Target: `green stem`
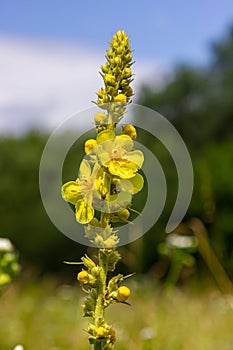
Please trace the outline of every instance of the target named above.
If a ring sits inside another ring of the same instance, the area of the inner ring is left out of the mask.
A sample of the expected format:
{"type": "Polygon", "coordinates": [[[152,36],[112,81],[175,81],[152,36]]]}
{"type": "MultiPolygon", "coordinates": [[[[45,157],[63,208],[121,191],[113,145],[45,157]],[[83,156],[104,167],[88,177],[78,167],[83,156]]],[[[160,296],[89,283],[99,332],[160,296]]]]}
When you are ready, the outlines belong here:
{"type": "Polygon", "coordinates": [[[182,264],[179,260],[178,262],[176,256],[173,256],[171,262],[170,270],[169,271],[166,282],[166,288],[169,289],[173,288],[175,287],[177,282],[179,278],[180,273],[182,268],[182,264]]]}
{"type": "MultiPolygon", "coordinates": [[[[100,270],[99,283],[97,287],[97,296],[98,294],[95,310],[95,325],[97,328],[103,325],[104,321],[104,305],[105,295],[107,276],[107,272],[106,259],[104,253],[103,255],[104,249],[99,249],[99,262],[100,270]]],[[[100,339],[95,342],[94,346],[94,350],[102,350],[102,347],[103,343],[100,339]]]]}
{"type": "Polygon", "coordinates": [[[100,341],[96,341],[96,342],[94,346],[94,350],[102,350],[102,342],[100,341]]]}

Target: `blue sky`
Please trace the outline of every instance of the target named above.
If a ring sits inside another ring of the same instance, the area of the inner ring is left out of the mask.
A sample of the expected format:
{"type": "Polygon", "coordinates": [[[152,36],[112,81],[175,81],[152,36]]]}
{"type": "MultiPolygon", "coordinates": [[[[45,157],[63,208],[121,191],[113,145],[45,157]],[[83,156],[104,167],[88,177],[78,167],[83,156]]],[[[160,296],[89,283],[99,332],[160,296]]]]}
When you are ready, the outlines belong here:
{"type": "Polygon", "coordinates": [[[0,33],[2,34],[50,40],[76,41],[104,49],[106,44],[109,40],[111,34],[120,28],[126,30],[131,37],[132,43],[137,55],[157,59],[162,59],[169,62],[186,61],[201,62],[206,59],[209,43],[223,34],[226,28],[233,20],[233,0],[172,0],[166,1],[162,0],[148,1],[93,1],[87,0],[83,1],[73,0],[64,1],[58,0],[41,1],[24,0],[4,1],[0,0],[0,33]]]}
{"type": "Polygon", "coordinates": [[[135,66],[135,87],[136,93],[143,82],[148,81],[159,84],[163,72],[180,62],[187,62],[195,64],[206,64],[210,57],[210,43],[223,37],[229,25],[233,23],[233,0],[186,0],[124,1],[120,0],[113,2],[108,1],[42,0],[38,1],[26,0],[0,0],[0,68],[1,84],[4,88],[0,95],[0,132],[18,132],[31,127],[42,126],[53,128],[67,116],[73,113],[90,106],[89,102],[95,98],[95,93],[102,84],[98,72],[100,65],[104,63],[104,54],[113,33],[119,29],[124,29],[130,36],[136,62],[135,66]]]}

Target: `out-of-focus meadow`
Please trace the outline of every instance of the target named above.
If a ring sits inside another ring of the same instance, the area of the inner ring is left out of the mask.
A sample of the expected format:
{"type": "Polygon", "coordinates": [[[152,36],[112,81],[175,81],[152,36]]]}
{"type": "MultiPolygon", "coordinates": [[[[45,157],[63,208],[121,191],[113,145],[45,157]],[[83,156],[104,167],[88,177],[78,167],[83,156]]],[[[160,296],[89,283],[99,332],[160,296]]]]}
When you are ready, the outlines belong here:
{"type": "MultiPolygon", "coordinates": [[[[207,291],[201,294],[197,294],[190,290],[176,290],[172,292],[163,292],[159,287],[155,288],[154,282],[142,279],[130,284],[133,294],[130,300],[131,306],[123,305],[114,305],[106,312],[106,316],[116,329],[118,340],[116,348],[120,350],[130,350],[137,349],[148,350],[163,349],[174,350],[199,349],[214,350],[220,349],[231,350],[233,346],[232,325],[232,315],[233,299],[229,297],[224,297],[217,291],[207,291]]],[[[80,305],[83,297],[78,286],[59,284],[52,279],[42,279],[40,283],[18,284],[11,288],[1,299],[0,333],[1,343],[1,350],[12,349],[12,345],[21,344],[27,349],[45,350],[84,350],[88,348],[85,329],[87,325],[87,320],[83,319],[80,312],[80,305]]]]}
{"type": "MultiPolygon", "coordinates": [[[[190,218],[197,217],[203,224],[208,233],[204,246],[201,241],[193,249],[186,251],[178,246],[172,250],[166,247],[164,227],[175,201],[177,189],[177,176],[173,161],[163,145],[149,136],[142,130],[138,130],[139,140],[155,154],[162,166],[167,179],[168,195],[166,206],[158,223],[142,238],[119,250],[124,258],[119,268],[126,272],[136,271],[138,277],[131,281],[132,296],[130,300],[131,306],[112,307],[112,312],[108,312],[108,317],[117,326],[119,342],[117,349],[134,349],[211,350],[218,349],[229,350],[233,348],[233,302],[231,296],[222,296],[219,290],[229,292],[233,273],[233,179],[233,27],[226,37],[213,45],[211,60],[207,66],[198,68],[188,65],[177,66],[172,75],[165,78],[164,86],[157,89],[150,86],[143,86],[136,102],[156,110],[168,118],[178,130],[189,149],[193,163],[195,179],[193,198],[184,221],[184,227],[190,218]]],[[[86,335],[84,331],[86,321],[82,319],[80,306],[82,295],[75,283],[76,273],[80,270],[75,266],[65,266],[63,260],[79,260],[88,248],[71,241],[56,230],[47,216],[41,202],[38,183],[38,174],[40,159],[48,135],[33,131],[20,137],[2,136],[0,140],[0,209],[1,227],[0,236],[10,238],[20,253],[21,274],[10,288],[5,291],[0,301],[0,350],[8,350],[18,343],[25,345],[25,349],[43,350],[86,349],[86,335]]],[[[77,177],[71,163],[78,149],[74,149],[69,156],[64,168],[64,182],[77,177]]],[[[140,195],[134,199],[136,208],[147,199],[140,195]]],[[[77,157],[85,155],[80,151],[77,157]]]]}

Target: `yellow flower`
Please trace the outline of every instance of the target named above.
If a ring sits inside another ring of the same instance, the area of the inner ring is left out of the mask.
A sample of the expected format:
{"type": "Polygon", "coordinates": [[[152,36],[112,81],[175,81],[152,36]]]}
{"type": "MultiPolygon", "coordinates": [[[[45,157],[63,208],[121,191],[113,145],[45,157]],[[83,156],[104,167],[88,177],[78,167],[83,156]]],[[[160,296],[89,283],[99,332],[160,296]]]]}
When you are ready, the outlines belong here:
{"type": "Polygon", "coordinates": [[[83,270],[82,271],[78,273],[77,278],[80,283],[87,284],[89,281],[89,275],[87,271],[83,270]]]}
{"type": "Polygon", "coordinates": [[[130,290],[129,288],[125,286],[122,286],[118,288],[117,293],[117,297],[118,301],[123,302],[125,302],[128,298],[130,295],[130,290]]]}
{"type": "Polygon", "coordinates": [[[127,135],[123,135],[115,136],[114,132],[110,130],[106,130],[99,133],[97,137],[98,148],[97,149],[97,156],[101,164],[108,169],[111,174],[123,179],[129,179],[134,177],[138,171],[142,166],[144,159],[143,153],[139,150],[132,150],[134,145],[133,140],[127,135]]]}
{"type": "Polygon", "coordinates": [[[79,171],[79,179],[66,183],[62,187],[62,197],[68,202],[75,205],[76,213],[76,221],[82,224],[87,224],[93,219],[94,215],[94,209],[92,205],[94,198],[99,198],[98,187],[98,172],[100,168],[97,162],[92,169],[88,161],[84,159],[81,163],[79,171]]]}

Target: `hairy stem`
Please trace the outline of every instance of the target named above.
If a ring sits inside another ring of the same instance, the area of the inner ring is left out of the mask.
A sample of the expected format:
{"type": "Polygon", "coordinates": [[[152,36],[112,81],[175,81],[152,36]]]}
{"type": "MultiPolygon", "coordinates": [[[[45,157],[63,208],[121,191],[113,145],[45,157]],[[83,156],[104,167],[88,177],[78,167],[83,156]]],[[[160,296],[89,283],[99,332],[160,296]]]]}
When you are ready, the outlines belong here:
{"type": "MultiPolygon", "coordinates": [[[[104,254],[103,255],[104,249],[99,249],[99,255],[98,253],[99,260],[100,272],[99,281],[97,289],[97,294],[98,296],[95,309],[95,325],[97,328],[103,325],[104,323],[104,306],[105,294],[107,277],[107,273],[106,258],[104,254]]],[[[95,342],[94,346],[94,350],[103,350],[103,341],[100,339],[95,342]]]]}

